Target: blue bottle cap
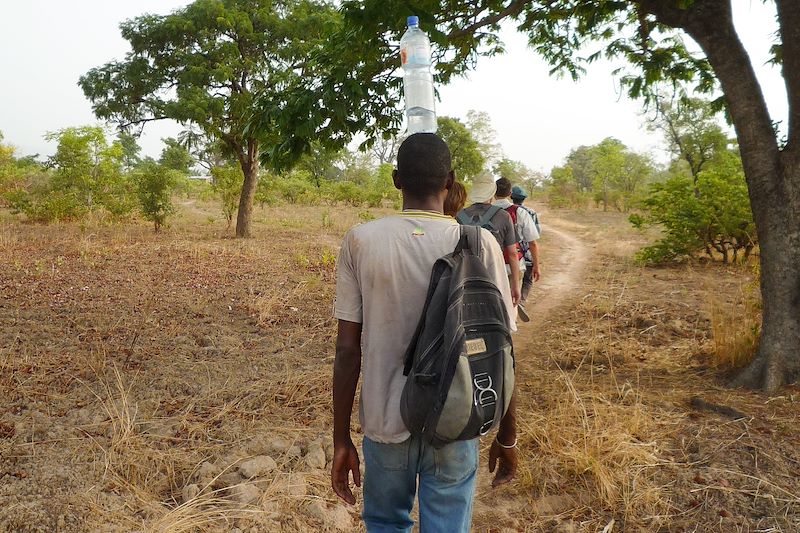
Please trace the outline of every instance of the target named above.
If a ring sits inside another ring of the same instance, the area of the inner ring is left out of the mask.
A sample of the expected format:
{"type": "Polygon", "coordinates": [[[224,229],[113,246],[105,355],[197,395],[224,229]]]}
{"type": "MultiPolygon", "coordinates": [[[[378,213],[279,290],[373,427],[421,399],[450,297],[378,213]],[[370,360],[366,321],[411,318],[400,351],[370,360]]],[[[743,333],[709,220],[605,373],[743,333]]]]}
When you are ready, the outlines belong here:
{"type": "Polygon", "coordinates": [[[409,27],[414,26],[418,26],[419,24],[419,20],[418,16],[408,16],[407,19],[407,24],[409,27]]]}

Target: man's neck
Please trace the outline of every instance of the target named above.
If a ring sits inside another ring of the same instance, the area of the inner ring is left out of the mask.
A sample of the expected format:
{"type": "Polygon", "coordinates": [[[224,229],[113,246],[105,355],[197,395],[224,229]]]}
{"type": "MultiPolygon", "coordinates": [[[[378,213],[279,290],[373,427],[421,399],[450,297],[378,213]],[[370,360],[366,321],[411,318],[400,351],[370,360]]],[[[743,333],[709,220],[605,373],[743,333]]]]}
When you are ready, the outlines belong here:
{"type": "Polygon", "coordinates": [[[442,199],[438,197],[432,198],[431,197],[425,198],[416,198],[404,196],[403,201],[403,210],[416,210],[429,211],[439,213],[443,213],[443,204],[442,199]]]}

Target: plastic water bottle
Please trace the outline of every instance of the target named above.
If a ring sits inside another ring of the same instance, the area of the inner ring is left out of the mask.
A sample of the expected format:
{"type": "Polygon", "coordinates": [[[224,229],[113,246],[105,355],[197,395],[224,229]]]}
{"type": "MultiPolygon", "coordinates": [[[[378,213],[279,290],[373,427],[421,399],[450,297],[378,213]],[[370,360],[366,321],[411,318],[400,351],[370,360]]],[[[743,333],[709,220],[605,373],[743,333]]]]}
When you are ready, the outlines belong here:
{"type": "Polygon", "coordinates": [[[408,28],[400,40],[401,63],[404,73],[404,92],[408,134],[421,133],[436,133],[437,125],[434,100],[433,76],[430,69],[431,65],[431,55],[430,42],[427,36],[419,27],[418,16],[409,16],[407,20],[408,28]]]}

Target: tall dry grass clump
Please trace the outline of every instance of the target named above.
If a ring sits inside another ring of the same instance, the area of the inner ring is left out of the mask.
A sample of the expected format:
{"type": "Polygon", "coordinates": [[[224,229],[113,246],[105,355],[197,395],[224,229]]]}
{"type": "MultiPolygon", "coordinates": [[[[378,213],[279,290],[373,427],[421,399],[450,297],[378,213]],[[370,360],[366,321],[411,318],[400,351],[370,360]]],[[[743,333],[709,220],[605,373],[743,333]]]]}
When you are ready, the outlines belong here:
{"type": "Polygon", "coordinates": [[[542,391],[549,403],[536,411],[534,416],[520,422],[520,442],[531,447],[530,453],[539,458],[529,464],[529,471],[523,473],[522,480],[540,494],[562,495],[568,503],[565,509],[588,509],[594,512],[610,511],[623,520],[634,518],[640,523],[642,519],[658,522],[668,512],[669,504],[666,492],[655,480],[656,467],[663,463],[656,440],[665,425],[663,419],[657,424],[656,416],[642,401],[641,394],[628,382],[605,391],[590,385],[576,386],[571,376],[562,371],[552,383],[552,390],[542,391]]]}
{"type": "Polygon", "coordinates": [[[738,285],[733,300],[724,300],[719,293],[711,293],[709,304],[713,345],[712,356],[715,366],[722,369],[729,370],[745,367],[754,357],[757,349],[761,330],[761,304],[758,280],[758,267],[756,263],[752,281],[741,281],[738,285]]]}

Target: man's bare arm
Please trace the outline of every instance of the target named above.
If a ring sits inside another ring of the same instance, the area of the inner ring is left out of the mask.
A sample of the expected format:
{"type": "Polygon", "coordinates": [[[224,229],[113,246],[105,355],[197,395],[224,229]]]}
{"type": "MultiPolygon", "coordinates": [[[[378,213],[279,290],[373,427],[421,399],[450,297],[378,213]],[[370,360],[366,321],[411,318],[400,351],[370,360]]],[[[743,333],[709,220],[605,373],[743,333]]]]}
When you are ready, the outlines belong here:
{"type": "Polygon", "coordinates": [[[337,495],[349,504],[355,504],[355,499],[349,485],[349,475],[352,471],[354,485],[361,486],[360,471],[358,454],[350,436],[350,426],[352,410],[361,367],[361,340],[362,324],[339,320],[333,378],[334,442],[334,455],[331,475],[333,488],[337,495]]]}
{"type": "Polygon", "coordinates": [[[530,252],[533,271],[533,279],[538,282],[540,278],[539,251],[539,246],[537,240],[533,240],[528,243],[530,252]]]}
{"type": "Polygon", "coordinates": [[[519,267],[518,251],[516,243],[511,245],[504,247],[504,256],[509,267],[510,271],[511,293],[513,305],[516,306],[519,302],[521,296],[520,293],[520,283],[521,277],[519,267]]]}

